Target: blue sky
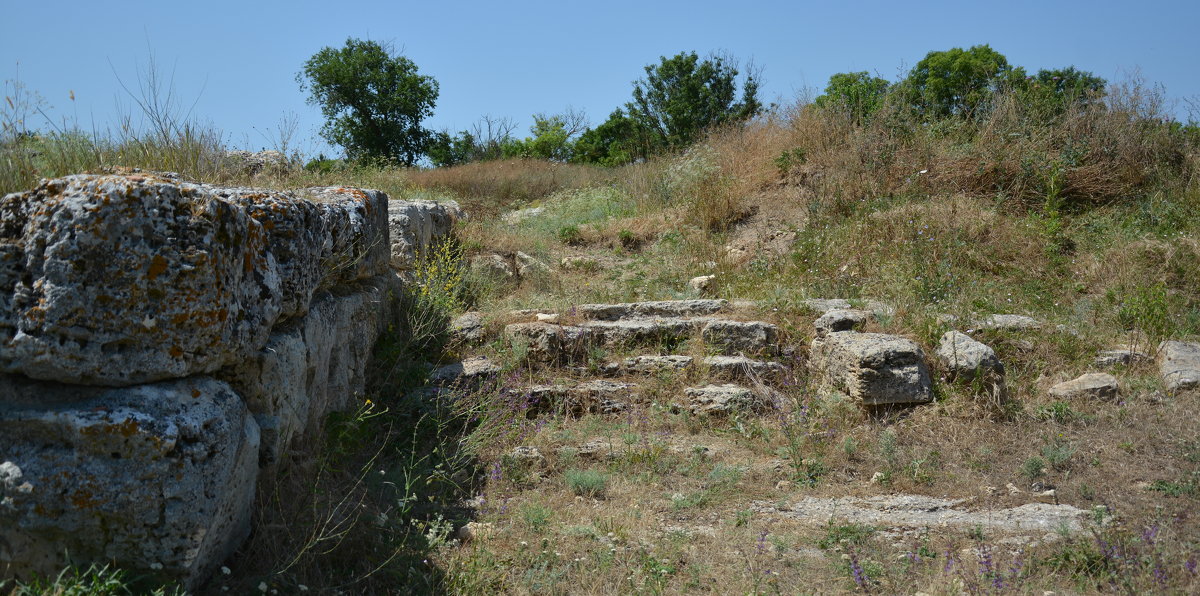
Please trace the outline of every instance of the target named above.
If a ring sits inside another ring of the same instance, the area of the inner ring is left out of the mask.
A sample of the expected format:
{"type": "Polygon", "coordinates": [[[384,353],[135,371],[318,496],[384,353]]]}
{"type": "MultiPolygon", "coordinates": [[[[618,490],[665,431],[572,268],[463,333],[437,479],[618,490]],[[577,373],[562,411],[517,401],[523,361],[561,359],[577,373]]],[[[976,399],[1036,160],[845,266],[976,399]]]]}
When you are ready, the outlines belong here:
{"type": "Polygon", "coordinates": [[[461,131],[486,114],[515,119],[524,135],[535,112],[557,113],[570,106],[585,111],[594,125],[630,98],[631,82],[644,74],[641,67],[682,51],[722,51],[762,67],[764,100],[790,102],[807,90],[820,91],[832,73],[867,70],[894,80],[930,51],[986,43],[1029,70],[1073,65],[1117,82],[1134,74],[1163,86],[1179,117],[1188,117],[1186,98],[1199,98],[1200,2],[1174,1],[901,2],[609,1],[601,2],[352,2],[169,1],[127,2],[3,0],[6,25],[0,37],[0,80],[18,79],[46,99],[52,119],[74,121],[84,128],[108,128],[134,109],[117,78],[135,90],[151,56],[174,86],[182,111],[223,131],[232,147],[268,148],[284,115],[296,114],[299,124],[295,140],[305,152],[330,151],[316,136],[322,121],[318,109],[308,105],[294,77],[306,59],[324,46],[341,46],[349,36],[390,43],[440,83],[440,97],[428,127],[461,131]]]}

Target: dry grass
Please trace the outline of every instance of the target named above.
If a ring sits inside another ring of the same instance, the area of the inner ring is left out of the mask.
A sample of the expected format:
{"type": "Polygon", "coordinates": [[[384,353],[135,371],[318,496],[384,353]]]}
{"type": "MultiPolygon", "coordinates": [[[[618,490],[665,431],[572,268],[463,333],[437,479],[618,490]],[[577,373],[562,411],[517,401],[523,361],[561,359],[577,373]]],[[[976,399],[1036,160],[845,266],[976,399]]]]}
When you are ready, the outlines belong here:
{"type": "Polygon", "coordinates": [[[461,198],[466,208],[476,217],[493,217],[502,211],[526,204],[536,203],[558,191],[606,184],[613,179],[612,172],[599,167],[554,163],[542,160],[521,159],[477,162],[448,168],[428,170],[415,170],[409,173],[408,179],[414,186],[453,193],[461,198]]]}

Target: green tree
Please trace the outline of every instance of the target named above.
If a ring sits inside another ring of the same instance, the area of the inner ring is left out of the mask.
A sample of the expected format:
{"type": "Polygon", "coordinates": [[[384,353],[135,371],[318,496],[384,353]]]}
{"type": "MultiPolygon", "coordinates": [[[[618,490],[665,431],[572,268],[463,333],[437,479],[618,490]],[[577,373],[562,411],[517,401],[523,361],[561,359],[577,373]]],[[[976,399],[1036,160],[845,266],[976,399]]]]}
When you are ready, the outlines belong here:
{"type": "Polygon", "coordinates": [[[737,79],[739,72],[735,65],[719,55],[700,60],[695,52],[677,54],[672,58],[661,57],[659,64],[645,66],[646,78],[634,82],[633,101],[626,104],[626,110],[635,123],[647,132],[657,148],[678,149],[694,143],[705,130],[713,126],[754,116],[763,108],[757,97],[759,78],[754,72],[743,78],[741,100],[737,100],[737,79]]]}
{"type": "Polygon", "coordinates": [[[1107,81],[1087,71],[1078,70],[1073,66],[1065,68],[1039,70],[1037,74],[1026,79],[1023,85],[1025,101],[1029,104],[1041,107],[1047,110],[1053,115],[1062,114],[1070,105],[1077,104],[1086,105],[1099,100],[1104,94],[1107,81]]]}
{"type": "Polygon", "coordinates": [[[420,74],[412,61],[373,41],[350,38],[342,48],[325,47],[310,58],[297,78],[302,88],[310,91],[309,104],[319,105],[327,121],[320,134],[331,143],[343,147],[349,157],[355,159],[392,159],[411,166],[425,151],[431,132],[421,127],[421,121],[432,114],[438,94],[438,84],[432,77],[420,74]]]}
{"type": "Polygon", "coordinates": [[[612,167],[627,164],[639,157],[645,157],[648,152],[645,131],[621,109],[616,109],[604,123],[583,133],[576,142],[573,160],[580,163],[594,163],[605,166],[612,167]]]}
{"type": "Polygon", "coordinates": [[[866,119],[881,106],[890,85],[885,79],[871,76],[867,71],[849,73],[839,73],[832,75],[823,95],[817,97],[813,102],[817,107],[825,109],[840,109],[856,121],[860,122],[866,119]]]}
{"type": "Polygon", "coordinates": [[[903,83],[906,97],[917,112],[929,119],[934,119],[951,115],[972,116],[985,103],[1001,85],[1024,78],[1024,70],[1010,66],[1005,56],[985,44],[973,46],[969,49],[953,48],[949,50],[930,52],[913,68],[903,83]]]}
{"type": "Polygon", "coordinates": [[[548,116],[542,113],[533,114],[534,124],[530,130],[533,135],[522,140],[513,140],[503,145],[505,157],[521,157],[543,159],[564,162],[571,160],[575,150],[574,138],[587,129],[586,117],[583,113],[568,109],[565,113],[548,116]]]}

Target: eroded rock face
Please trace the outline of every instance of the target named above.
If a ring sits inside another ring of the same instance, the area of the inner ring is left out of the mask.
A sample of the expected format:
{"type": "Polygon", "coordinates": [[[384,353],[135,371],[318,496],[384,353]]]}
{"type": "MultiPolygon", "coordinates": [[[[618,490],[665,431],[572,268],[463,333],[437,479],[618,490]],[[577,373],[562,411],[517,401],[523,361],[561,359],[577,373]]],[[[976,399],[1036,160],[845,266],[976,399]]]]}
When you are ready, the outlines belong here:
{"type": "Polygon", "coordinates": [[[6,400],[0,407],[0,567],[21,578],[36,573],[53,578],[66,564],[113,560],[139,574],[184,582],[189,588],[222,561],[247,536],[258,468],[259,429],[240,398],[228,384],[206,376],[110,390],[14,380],[11,376],[0,381],[6,400]]]}
{"type": "Polygon", "coordinates": [[[931,382],[923,350],[915,343],[905,338],[882,334],[841,331],[813,340],[810,363],[821,387],[843,392],[864,406],[894,405],[927,403],[932,400],[931,382]]]}
{"type": "Polygon", "coordinates": [[[0,372],[19,373],[32,378],[93,385],[122,386],[213,372],[260,349],[274,324],[283,317],[303,314],[317,288],[372,276],[387,268],[386,195],[377,191],[328,188],[292,193],[201,185],[148,175],[76,175],[44,182],[31,192],[9,194],[0,201],[0,372]]]}
{"type": "Polygon", "coordinates": [[[398,291],[400,280],[394,275],[384,275],[343,289],[336,295],[326,291],[319,292],[305,316],[273,332],[263,348],[236,364],[221,370],[218,374],[232,385],[244,399],[262,430],[262,464],[275,464],[292,440],[329,411],[347,409],[365,399],[366,368],[376,341],[396,314],[393,302],[387,296],[398,291]]]}

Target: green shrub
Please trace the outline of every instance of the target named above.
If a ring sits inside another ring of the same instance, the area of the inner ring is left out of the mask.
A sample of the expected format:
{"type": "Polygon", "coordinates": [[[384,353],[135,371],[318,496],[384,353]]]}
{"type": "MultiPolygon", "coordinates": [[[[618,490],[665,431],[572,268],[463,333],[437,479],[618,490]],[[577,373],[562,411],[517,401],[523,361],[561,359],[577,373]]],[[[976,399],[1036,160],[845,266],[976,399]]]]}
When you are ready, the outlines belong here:
{"type": "Polygon", "coordinates": [[[590,497],[602,497],[607,489],[608,475],[598,470],[589,468],[583,470],[572,468],[565,471],[565,481],[569,489],[575,494],[590,497]]]}

